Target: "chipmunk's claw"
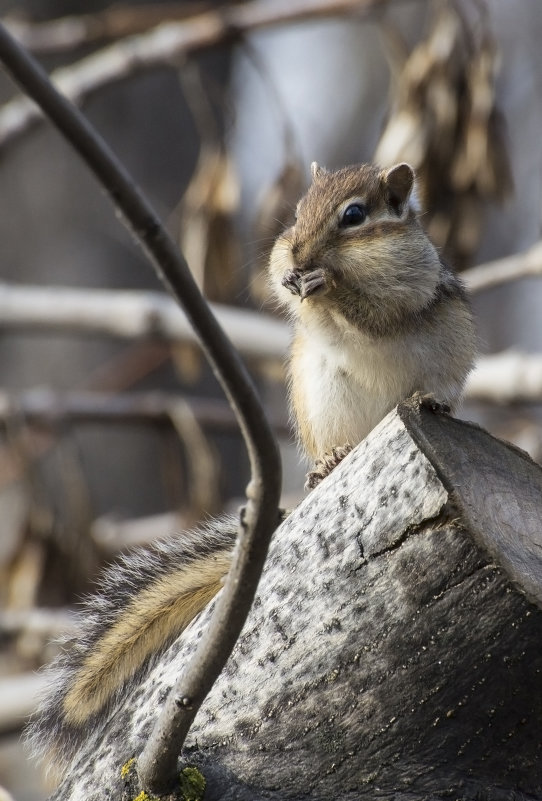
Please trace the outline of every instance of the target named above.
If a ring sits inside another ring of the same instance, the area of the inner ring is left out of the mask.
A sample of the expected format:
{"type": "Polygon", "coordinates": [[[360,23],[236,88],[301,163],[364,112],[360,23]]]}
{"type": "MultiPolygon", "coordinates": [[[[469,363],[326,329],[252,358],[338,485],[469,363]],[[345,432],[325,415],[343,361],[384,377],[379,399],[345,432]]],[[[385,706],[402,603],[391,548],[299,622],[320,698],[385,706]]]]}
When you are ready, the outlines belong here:
{"type": "Polygon", "coordinates": [[[305,489],[308,490],[314,489],[344,458],[353,448],[349,443],[342,446],[338,446],[334,447],[315,462],[314,469],[307,474],[305,489]]]}
{"type": "Polygon", "coordinates": [[[427,393],[417,392],[412,397],[416,400],[419,405],[430,410],[435,413],[450,414],[451,410],[449,405],[446,402],[437,400],[437,398],[431,394],[427,393]]]}
{"type": "Polygon", "coordinates": [[[300,277],[300,297],[303,301],[306,297],[324,293],[328,288],[327,280],[324,272],[320,267],[310,271],[311,272],[302,273],[300,277]]]}
{"type": "Polygon", "coordinates": [[[301,295],[301,281],[300,274],[296,271],[290,270],[286,272],[281,281],[282,286],[289,290],[292,294],[297,295],[301,295]]]}
{"type": "Polygon", "coordinates": [[[320,268],[316,268],[309,271],[291,270],[287,271],[281,280],[281,284],[293,294],[299,296],[301,301],[310,296],[324,293],[328,288],[328,282],[324,270],[320,268]]]}

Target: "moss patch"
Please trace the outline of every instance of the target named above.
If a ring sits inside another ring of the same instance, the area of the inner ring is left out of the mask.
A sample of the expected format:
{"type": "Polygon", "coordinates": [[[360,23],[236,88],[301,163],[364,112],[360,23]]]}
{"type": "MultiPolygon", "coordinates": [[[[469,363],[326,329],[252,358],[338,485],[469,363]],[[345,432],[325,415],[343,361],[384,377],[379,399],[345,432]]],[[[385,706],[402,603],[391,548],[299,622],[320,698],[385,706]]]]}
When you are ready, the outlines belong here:
{"type": "Polygon", "coordinates": [[[135,761],[135,757],[130,758],[122,767],[120,773],[122,779],[127,779],[134,765],[135,761]]]}
{"type": "Polygon", "coordinates": [[[195,767],[189,766],[181,770],[180,779],[181,798],[185,801],[203,801],[206,784],[205,776],[195,767]]]}

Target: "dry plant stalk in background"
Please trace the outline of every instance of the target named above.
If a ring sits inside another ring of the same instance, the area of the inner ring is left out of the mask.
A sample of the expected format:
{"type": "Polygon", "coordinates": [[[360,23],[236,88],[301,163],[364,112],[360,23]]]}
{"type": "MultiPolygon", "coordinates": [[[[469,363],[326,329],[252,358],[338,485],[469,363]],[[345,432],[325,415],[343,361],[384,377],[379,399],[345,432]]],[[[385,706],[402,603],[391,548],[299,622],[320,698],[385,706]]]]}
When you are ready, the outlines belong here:
{"type": "Polygon", "coordinates": [[[181,203],[181,222],[180,243],[181,249],[185,253],[195,279],[205,297],[212,301],[225,303],[234,301],[239,290],[240,268],[241,261],[239,239],[234,229],[233,217],[238,208],[240,192],[236,174],[230,157],[220,146],[206,145],[202,147],[196,170],[181,203]]]}
{"type": "Polygon", "coordinates": [[[404,160],[414,166],[420,178],[425,227],[433,240],[459,270],[470,264],[479,242],[487,202],[504,200],[512,187],[511,169],[505,144],[502,118],[496,103],[495,84],[497,50],[482,5],[475,5],[480,17],[476,32],[459,5],[447,4],[437,9],[428,36],[407,56],[397,31],[387,30],[397,64],[392,96],[392,111],[375,153],[375,160],[385,166],[404,160]]]}

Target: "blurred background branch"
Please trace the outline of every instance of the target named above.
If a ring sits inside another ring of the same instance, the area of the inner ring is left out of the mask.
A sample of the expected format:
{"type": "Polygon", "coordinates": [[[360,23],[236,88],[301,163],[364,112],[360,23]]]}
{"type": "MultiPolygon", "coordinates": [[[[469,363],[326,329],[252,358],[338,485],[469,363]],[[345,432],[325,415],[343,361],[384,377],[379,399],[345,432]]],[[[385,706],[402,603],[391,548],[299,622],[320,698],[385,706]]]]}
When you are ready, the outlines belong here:
{"type": "Polygon", "coordinates": [[[522,278],[542,276],[542,242],[538,242],[525,252],[491,262],[479,265],[468,270],[462,275],[471,294],[487,290],[522,278]]]}
{"type": "MultiPolygon", "coordinates": [[[[49,288],[0,284],[0,328],[10,327],[34,331],[49,330],[93,333],[128,338],[144,337],[194,343],[198,340],[185,314],[173,300],[163,293],[77,289],[62,287],[49,288]]],[[[236,348],[247,357],[274,358],[285,353],[289,338],[288,330],[283,322],[250,310],[212,305],[215,315],[236,348]]]]}
{"type": "Polygon", "coordinates": [[[9,14],[4,20],[6,27],[25,48],[36,55],[73,51],[83,46],[103,44],[104,41],[140,34],[167,21],[179,21],[207,11],[213,7],[212,2],[196,2],[143,4],[139,6],[113,6],[94,13],[69,16],[43,22],[33,22],[25,19],[17,10],[9,14]]]}
{"type": "MultiPolygon", "coordinates": [[[[123,423],[127,424],[170,425],[172,412],[181,399],[185,400],[195,420],[206,428],[230,431],[236,426],[234,413],[226,402],[202,397],[194,397],[187,401],[182,396],[155,390],[146,393],[138,392],[107,394],[95,392],[76,392],[60,393],[42,388],[28,391],[18,395],[11,395],[0,391],[0,420],[5,421],[16,412],[29,424],[54,428],[63,422],[104,422],[117,425],[123,423]]],[[[283,435],[288,431],[285,422],[274,421],[274,427],[283,435]]]]}
{"type": "MultiPolygon", "coordinates": [[[[295,0],[291,2],[269,3],[264,0],[254,0],[242,5],[224,5],[191,17],[184,17],[181,22],[161,22],[156,28],[136,36],[130,36],[69,66],[52,73],[51,78],[59,90],[75,105],[80,105],[99,90],[146,71],[166,66],[177,68],[187,55],[195,51],[218,46],[260,29],[322,18],[342,16],[349,13],[359,19],[383,6],[389,0],[295,0]]],[[[43,121],[43,114],[38,107],[23,97],[12,101],[0,110],[0,149],[27,132],[36,124],[43,121]]],[[[11,25],[14,36],[21,35],[21,28],[11,25]]],[[[63,26],[75,25],[73,21],[64,21],[63,26]]],[[[85,23],[91,27],[88,16],[85,23]]]]}

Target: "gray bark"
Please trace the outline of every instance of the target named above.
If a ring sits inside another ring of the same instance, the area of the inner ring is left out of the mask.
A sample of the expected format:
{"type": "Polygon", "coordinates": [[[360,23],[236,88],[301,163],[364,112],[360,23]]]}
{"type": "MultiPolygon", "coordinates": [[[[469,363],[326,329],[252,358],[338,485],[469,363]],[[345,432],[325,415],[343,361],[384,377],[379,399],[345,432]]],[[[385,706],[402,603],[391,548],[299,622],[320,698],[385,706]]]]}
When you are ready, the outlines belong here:
{"type": "MultiPolygon", "coordinates": [[[[524,454],[475,427],[409,402],[390,414],[290,516],[275,534],[256,600],[232,657],[199,712],[180,763],[198,766],[207,780],[206,801],[217,799],[401,799],[542,799],[542,685],[542,610],[542,470],[524,454]]],[[[93,731],[55,798],[64,800],[132,797],[137,794],[120,779],[120,766],[141,750],[170,686],[191,655],[210,615],[211,607],[197,619],[129,696],[120,699],[111,719],[93,731]]]]}

